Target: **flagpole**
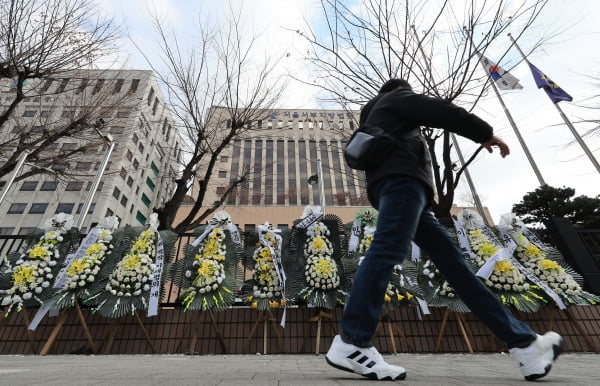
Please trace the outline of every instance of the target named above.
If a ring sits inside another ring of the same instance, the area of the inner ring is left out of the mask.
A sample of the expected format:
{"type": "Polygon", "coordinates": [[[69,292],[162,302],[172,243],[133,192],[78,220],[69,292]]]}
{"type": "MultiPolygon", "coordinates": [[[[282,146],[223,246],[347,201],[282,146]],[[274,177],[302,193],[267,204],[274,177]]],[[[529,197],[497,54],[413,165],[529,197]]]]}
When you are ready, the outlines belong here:
{"type": "MultiPolygon", "coordinates": [[[[522,137],[514,120],[502,98],[493,79],[492,79],[490,83],[512,127],[517,137],[534,172],[538,179],[540,186],[547,185],[543,178],[523,138],[522,137]]],[[[481,62],[481,54],[480,57],[480,63],[486,73],[488,73],[489,78],[489,72],[481,62]]]]}
{"type": "Polygon", "coordinates": [[[570,121],[559,106],[558,103],[553,103],[556,108],[566,124],[590,160],[595,167],[598,173],[600,173],[600,165],[593,155],[590,150],[576,130],[570,121]]]}
{"type": "MultiPolygon", "coordinates": [[[[474,185],[467,167],[465,165],[465,161],[459,146],[458,141],[454,133],[451,132],[450,134],[455,150],[457,154],[462,167],[464,168],[464,175],[474,200],[475,205],[477,210],[484,220],[485,223],[489,225],[480,199],[474,185]]],[[[424,59],[427,63],[428,70],[430,74],[431,79],[433,80],[433,75],[431,66],[430,62],[427,61],[427,57],[418,38],[418,36],[414,25],[411,25],[414,34],[417,39],[418,43],[418,47],[424,59]]]]}
{"type": "MultiPolygon", "coordinates": [[[[586,154],[596,169],[599,174],[600,172],[600,166],[598,162],[593,155],[591,151],[587,146],[570,121],[559,106],[558,103],[551,100],[561,116],[563,120],[572,133],[575,138],[586,154]]],[[[520,53],[525,61],[530,64],[526,56],[514,39],[510,33],[508,35],[515,47],[520,53]]]]}

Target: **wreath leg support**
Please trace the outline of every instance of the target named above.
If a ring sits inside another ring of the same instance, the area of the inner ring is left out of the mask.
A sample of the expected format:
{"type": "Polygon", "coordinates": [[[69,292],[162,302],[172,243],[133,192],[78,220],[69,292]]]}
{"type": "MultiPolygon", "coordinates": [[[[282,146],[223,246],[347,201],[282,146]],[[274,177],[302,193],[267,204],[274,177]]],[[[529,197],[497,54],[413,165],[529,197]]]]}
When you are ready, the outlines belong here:
{"type": "MultiPolygon", "coordinates": [[[[463,316],[459,313],[453,312],[457,321],[460,330],[466,345],[469,351],[472,355],[474,353],[466,328],[463,316]]],[[[451,311],[447,308],[445,310],[440,328],[440,331],[437,338],[435,347],[433,352],[439,352],[441,341],[444,334],[447,322],[451,311]]]]}
{"type": "Polygon", "coordinates": [[[280,352],[284,352],[283,340],[276,323],[277,319],[275,318],[270,310],[260,310],[256,320],[251,329],[249,336],[247,337],[243,347],[244,347],[244,352],[248,348],[251,339],[257,331],[258,326],[262,321],[263,327],[263,354],[266,355],[267,353],[268,341],[268,326],[270,323],[274,330],[277,338],[277,342],[280,352]]]}

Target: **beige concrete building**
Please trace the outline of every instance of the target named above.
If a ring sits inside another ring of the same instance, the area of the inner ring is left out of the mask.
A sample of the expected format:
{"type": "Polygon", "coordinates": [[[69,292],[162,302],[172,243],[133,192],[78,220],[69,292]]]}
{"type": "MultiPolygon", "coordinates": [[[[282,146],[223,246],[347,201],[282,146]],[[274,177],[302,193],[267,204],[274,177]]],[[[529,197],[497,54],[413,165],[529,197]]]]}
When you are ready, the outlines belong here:
{"type": "MultiPolygon", "coordinates": [[[[302,215],[303,210],[307,205],[320,206],[320,188],[318,184],[310,185],[308,181],[311,176],[319,174],[319,162],[321,166],[325,206],[325,212],[338,215],[345,223],[352,222],[359,209],[370,206],[366,194],[364,173],[349,168],[344,162],[342,151],[345,141],[356,127],[360,111],[289,109],[280,109],[265,113],[265,118],[252,123],[259,131],[248,131],[243,138],[236,139],[222,155],[210,183],[210,190],[205,203],[214,202],[226,189],[230,182],[248,170],[249,176],[234,193],[230,195],[222,209],[230,213],[234,223],[247,230],[267,221],[279,227],[289,226],[302,215]]],[[[215,107],[216,111],[209,115],[215,117],[213,125],[229,125],[226,109],[215,107]]],[[[184,205],[178,213],[175,224],[189,213],[189,207],[184,205]]],[[[456,213],[462,208],[455,208],[456,213]]]]}
{"type": "MultiPolygon", "coordinates": [[[[54,128],[94,108],[105,122],[101,130],[114,138],[115,146],[82,228],[83,232],[105,216],[117,215],[122,223],[137,226],[145,224],[154,207],[158,207],[171,196],[181,156],[181,140],[152,71],[126,70],[79,70],[62,73],[56,77],[26,84],[27,98],[21,102],[9,121],[0,128],[0,138],[6,147],[24,129],[30,130],[33,136],[44,135],[51,124],[54,128]]],[[[65,178],[57,179],[51,174],[39,174],[5,187],[8,176],[0,177],[0,189],[11,188],[0,206],[0,234],[25,234],[38,227],[47,219],[59,212],[71,213],[77,221],[108,146],[95,138],[100,145],[90,148],[69,162],[61,162],[64,153],[90,142],[89,135],[61,139],[45,151],[55,153],[54,162],[35,165],[25,165],[24,169],[37,166],[68,172],[65,178]]],[[[5,80],[0,86],[0,109],[5,110],[14,98],[14,83],[5,80]]]]}

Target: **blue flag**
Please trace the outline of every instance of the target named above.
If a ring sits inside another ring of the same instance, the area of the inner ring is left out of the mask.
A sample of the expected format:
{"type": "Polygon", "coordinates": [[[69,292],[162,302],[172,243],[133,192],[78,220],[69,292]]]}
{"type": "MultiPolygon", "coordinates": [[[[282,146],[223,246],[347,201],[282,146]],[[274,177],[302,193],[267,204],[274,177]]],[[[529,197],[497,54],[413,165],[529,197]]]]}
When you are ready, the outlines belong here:
{"type": "Polygon", "coordinates": [[[561,101],[572,101],[573,99],[568,93],[561,88],[536,67],[533,64],[529,63],[530,68],[532,72],[534,79],[538,88],[543,88],[544,90],[552,101],[555,104],[561,101]]]}

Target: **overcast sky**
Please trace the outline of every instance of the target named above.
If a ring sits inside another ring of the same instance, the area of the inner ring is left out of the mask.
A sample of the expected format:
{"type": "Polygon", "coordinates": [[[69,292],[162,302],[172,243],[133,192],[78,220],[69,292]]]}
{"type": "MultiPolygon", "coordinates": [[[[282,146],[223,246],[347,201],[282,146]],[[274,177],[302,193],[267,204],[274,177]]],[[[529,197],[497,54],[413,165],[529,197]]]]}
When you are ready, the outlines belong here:
{"type": "MultiPolygon", "coordinates": [[[[298,54],[302,49],[293,31],[301,27],[305,19],[311,21],[318,16],[318,0],[205,0],[199,1],[177,0],[98,0],[107,15],[113,15],[135,42],[147,52],[152,52],[153,38],[149,12],[157,12],[176,26],[180,34],[194,36],[199,13],[209,14],[216,20],[229,3],[235,8],[242,7],[246,26],[254,32],[262,33],[261,46],[278,54],[290,52],[282,67],[293,68],[297,63],[297,74],[307,70],[298,54]]],[[[562,101],[559,105],[581,134],[591,127],[575,123],[583,117],[600,117],[600,97],[595,101],[598,111],[592,112],[577,105],[593,105],[589,98],[600,94],[600,81],[594,81],[590,77],[600,78],[600,51],[597,44],[600,39],[600,2],[596,0],[552,0],[540,17],[535,27],[541,34],[559,28],[566,30],[528,59],[575,99],[571,103],[562,101]]],[[[545,182],[553,187],[573,187],[578,195],[596,196],[600,193],[600,176],[563,121],[555,107],[543,91],[536,88],[528,66],[523,62],[511,70],[525,88],[519,91],[500,91],[545,182]]],[[[539,183],[496,97],[491,94],[475,112],[490,123],[496,131],[511,147],[511,155],[503,160],[496,154],[482,153],[469,169],[477,192],[485,206],[490,209],[495,222],[527,193],[538,187],[539,183]]],[[[313,97],[315,91],[291,82],[286,96],[282,101],[282,108],[320,108],[313,97]]],[[[127,68],[149,69],[148,65],[131,43],[124,40],[121,57],[127,59],[127,68]]],[[[600,161],[600,134],[586,142],[599,163],[600,161]]],[[[467,157],[477,147],[467,140],[460,140],[461,148],[467,157]]],[[[506,58],[510,67],[517,62],[519,55],[514,48],[506,58]]],[[[457,204],[461,204],[461,197],[469,191],[464,183],[459,189],[457,204]]],[[[525,40],[520,46],[526,51],[530,48],[525,40]]]]}

